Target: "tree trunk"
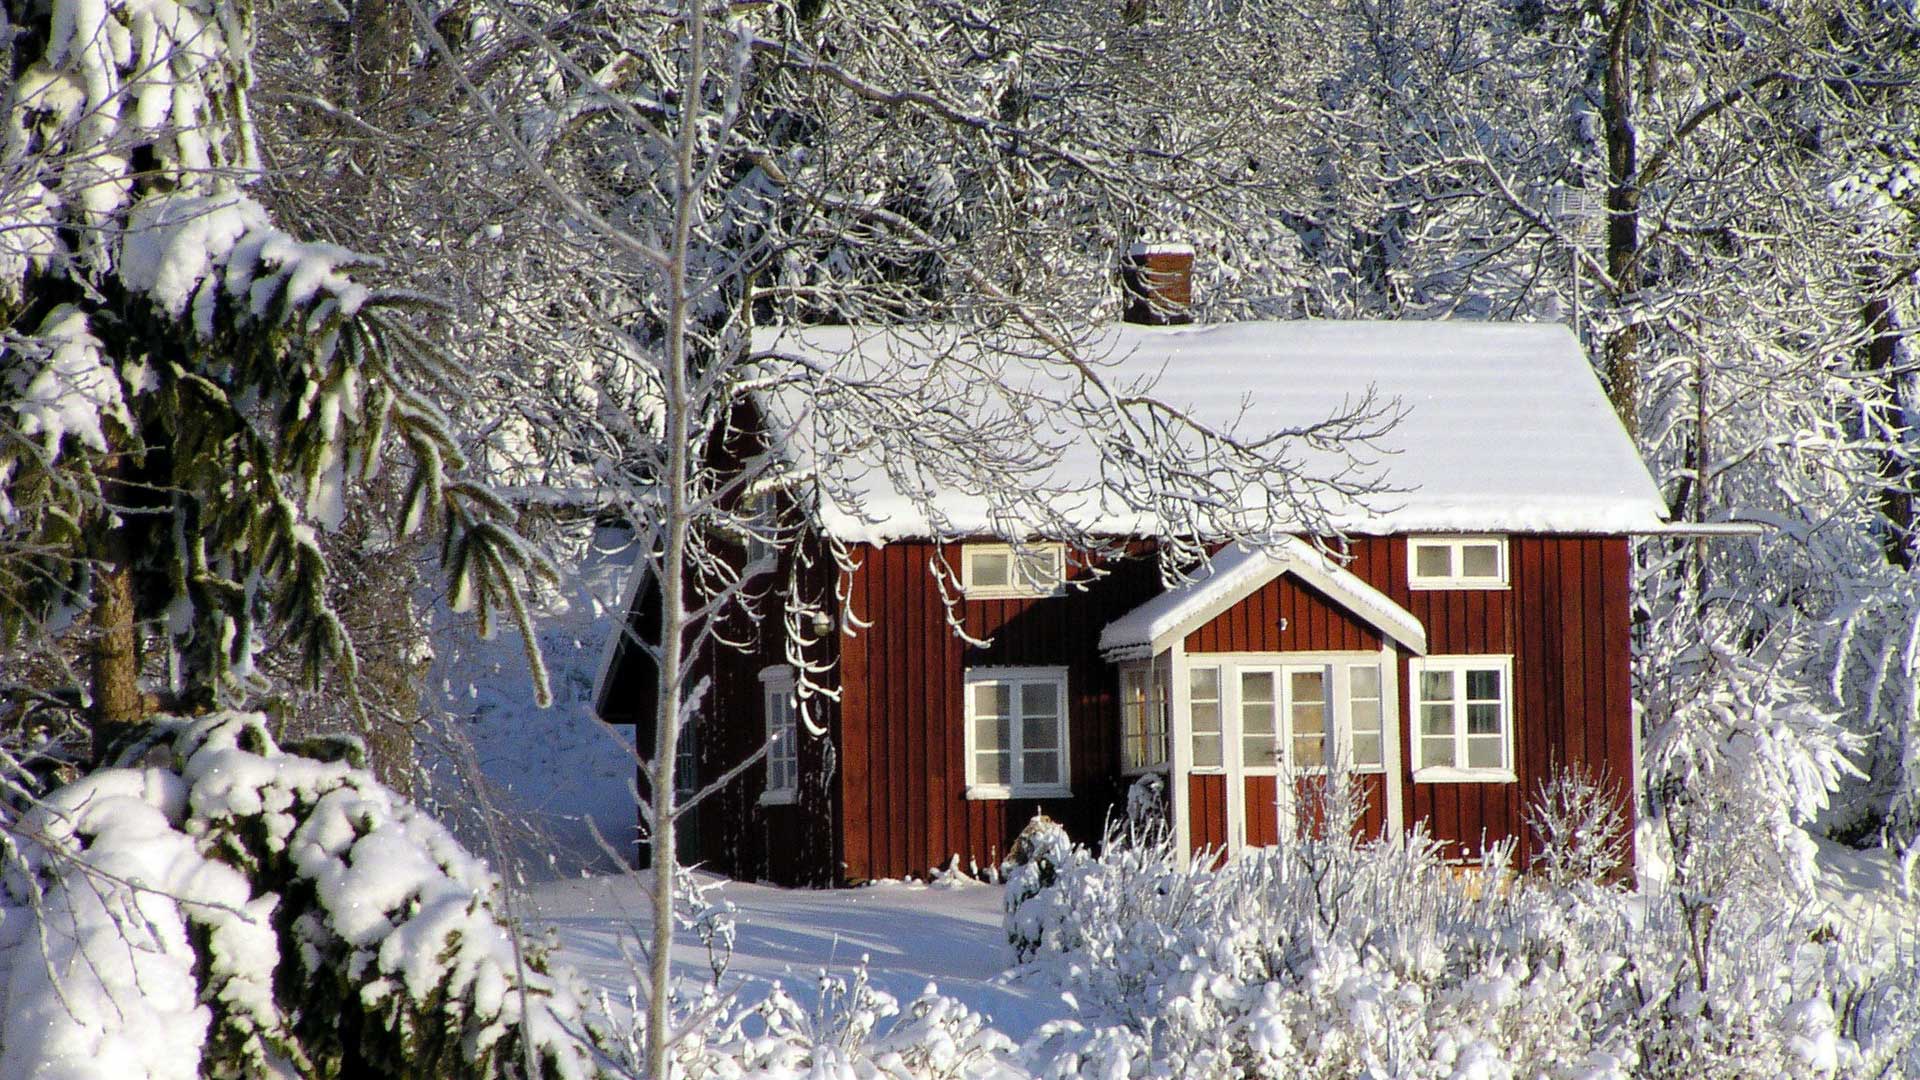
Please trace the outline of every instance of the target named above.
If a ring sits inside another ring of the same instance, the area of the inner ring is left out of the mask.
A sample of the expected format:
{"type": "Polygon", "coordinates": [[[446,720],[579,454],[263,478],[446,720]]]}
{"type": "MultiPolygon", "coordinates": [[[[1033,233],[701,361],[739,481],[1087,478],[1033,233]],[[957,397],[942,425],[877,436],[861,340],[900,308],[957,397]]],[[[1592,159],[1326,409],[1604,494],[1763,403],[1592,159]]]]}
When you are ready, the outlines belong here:
{"type": "Polygon", "coordinates": [[[688,57],[675,145],[673,229],[668,248],[663,419],[668,457],[663,485],[666,502],[666,535],[660,574],[662,601],[659,682],[651,771],[653,916],[647,1037],[648,1080],[670,1080],[670,977],[677,867],[675,815],[677,811],[675,767],[688,668],[683,651],[688,617],[685,589],[693,507],[692,392],[688,345],[692,311],[688,281],[689,252],[698,204],[696,157],[706,70],[704,6],[696,3],[685,5],[688,57]]]}
{"type": "MultiPolygon", "coordinates": [[[[1617,310],[1631,301],[1640,287],[1641,277],[1638,219],[1637,132],[1634,122],[1635,94],[1633,75],[1633,24],[1639,17],[1638,0],[1623,0],[1615,12],[1609,36],[1603,114],[1608,166],[1607,203],[1607,266],[1614,283],[1613,300],[1617,310]]],[[[1610,400],[1630,437],[1637,438],[1638,353],[1641,335],[1639,326],[1629,324],[1614,331],[1605,344],[1606,376],[1610,400]]]]}
{"type": "Polygon", "coordinates": [[[1861,350],[1864,371],[1876,382],[1881,404],[1865,409],[1862,437],[1886,444],[1877,453],[1876,469],[1880,482],[1876,498],[1882,529],[1881,544],[1886,561],[1903,569],[1912,569],[1914,553],[1912,549],[1914,502],[1913,462],[1904,449],[1903,384],[1906,378],[1896,367],[1900,330],[1892,299],[1882,293],[1863,304],[1862,317],[1868,336],[1861,350]]]}
{"type": "Polygon", "coordinates": [[[102,760],[110,744],[147,720],[147,706],[138,681],[140,670],[135,629],[136,613],[129,543],[123,527],[113,527],[101,547],[100,562],[94,574],[90,681],[91,699],[92,757],[96,763],[102,760]]]}

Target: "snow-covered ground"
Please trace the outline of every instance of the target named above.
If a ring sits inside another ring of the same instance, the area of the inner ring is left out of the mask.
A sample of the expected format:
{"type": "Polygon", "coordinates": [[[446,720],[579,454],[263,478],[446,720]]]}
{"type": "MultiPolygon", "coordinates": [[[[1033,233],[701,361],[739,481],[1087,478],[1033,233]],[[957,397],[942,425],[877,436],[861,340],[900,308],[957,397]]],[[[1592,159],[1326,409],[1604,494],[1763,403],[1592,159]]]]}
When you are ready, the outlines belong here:
{"type": "MultiPolygon", "coordinates": [[[[517,633],[504,629],[489,641],[479,638],[469,620],[435,604],[435,660],[430,680],[451,735],[466,741],[503,819],[525,829],[520,854],[568,873],[583,868],[615,870],[591,836],[589,821],[613,844],[629,843],[634,829],[632,728],[606,726],[593,717],[595,682],[610,639],[624,613],[632,556],[627,529],[595,528],[577,540],[581,557],[564,565],[560,592],[537,612],[541,646],[549,670],[554,702],[548,710],[535,709],[530,676],[517,633]]],[[[445,785],[450,803],[465,800],[471,782],[463,765],[443,757],[430,762],[435,784],[445,785]]],[[[449,822],[471,846],[482,847],[489,843],[457,817],[449,822]]]]}
{"type": "MultiPolygon", "coordinates": [[[[777,983],[802,1002],[809,1001],[821,971],[847,975],[864,959],[873,985],[904,1002],[914,999],[929,983],[988,1017],[996,1029],[1021,1042],[1043,1023],[1073,1011],[1057,993],[1006,974],[1014,959],[1002,928],[1002,889],[979,883],[933,886],[916,883],[884,883],[853,889],[816,891],[723,881],[720,895],[737,906],[737,940],[723,985],[749,1004],[777,983]]],[[[618,1001],[636,977],[628,957],[636,939],[650,924],[644,883],[631,875],[598,875],[536,884],[530,889],[536,927],[552,927],[561,946],[560,959],[618,1001]]],[[[710,975],[706,951],[689,931],[676,935],[676,973],[699,982],[710,975]]]]}

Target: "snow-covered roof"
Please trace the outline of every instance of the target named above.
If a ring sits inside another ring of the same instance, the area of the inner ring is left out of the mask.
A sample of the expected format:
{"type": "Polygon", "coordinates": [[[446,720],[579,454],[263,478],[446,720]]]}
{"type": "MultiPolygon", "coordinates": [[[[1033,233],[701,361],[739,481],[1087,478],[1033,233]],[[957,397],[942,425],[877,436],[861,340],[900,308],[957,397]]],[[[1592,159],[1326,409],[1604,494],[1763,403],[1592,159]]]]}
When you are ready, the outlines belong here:
{"type": "Polygon", "coordinates": [[[1222,613],[1280,575],[1289,573],[1326,595],[1368,625],[1420,656],[1428,652],[1425,628],[1414,615],[1304,541],[1286,537],[1269,551],[1238,544],[1221,549],[1193,578],[1146,601],[1104,628],[1098,644],[1103,654],[1115,659],[1155,654],[1222,613]]]}
{"type": "MultiPolygon", "coordinates": [[[[1361,453],[1392,493],[1334,507],[1334,524],[1348,532],[1373,535],[1421,531],[1612,534],[1659,530],[1666,517],[1665,505],[1573,335],[1563,325],[1411,320],[1374,322],[1296,321],[1165,327],[1118,324],[1099,333],[1090,350],[1107,358],[1109,382],[1156,378],[1153,395],[1204,420],[1250,436],[1315,423],[1349,409],[1371,389],[1379,404],[1404,412],[1392,428],[1361,453]]],[[[815,364],[859,364],[951,341],[951,334],[936,327],[911,330],[836,327],[755,332],[754,348],[806,355],[815,364]]],[[[926,515],[891,483],[885,462],[875,461],[850,485],[866,515],[836,504],[821,507],[822,526],[844,539],[877,542],[932,534],[926,515]]],[[[1098,456],[1089,445],[1083,452],[1068,451],[1054,466],[1061,486],[1084,492],[1075,512],[1085,528],[1120,534],[1152,534],[1152,522],[1112,511],[1112,503],[1084,493],[1098,483],[1098,456]]],[[[994,531],[986,499],[939,491],[940,510],[954,530],[994,531]]],[[[1307,451],[1303,463],[1338,471],[1341,461],[1307,451]]],[[[788,448],[802,468],[811,466],[815,448],[798,444],[788,448]]]]}

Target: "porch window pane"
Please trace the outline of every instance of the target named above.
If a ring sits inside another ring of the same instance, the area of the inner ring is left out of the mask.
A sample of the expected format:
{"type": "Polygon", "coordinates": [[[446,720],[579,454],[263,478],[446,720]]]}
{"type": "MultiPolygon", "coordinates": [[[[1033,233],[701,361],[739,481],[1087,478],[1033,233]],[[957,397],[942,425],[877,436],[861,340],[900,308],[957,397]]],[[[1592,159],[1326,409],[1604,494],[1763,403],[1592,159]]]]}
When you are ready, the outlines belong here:
{"type": "Polygon", "coordinates": [[[1356,732],[1353,736],[1353,757],[1355,767],[1377,766],[1383,761],[1381,736],[1377,733],[1371,734],[1364,734],[1356,732]]]}
{"type": "Polygon", "coordinates": [[[1321,768],[1326,766],[1326,683],[1324,670],[1291,672],[1289,676],[1289,720],[1291,739],[1291,765],[1296,768],[1321,768]]]}
{"type": "Polygon", "coordinates": [[[1277,763],[1279,747],[1276,731],[1275,677],[1272,672],[1242,672],[1241,677],[1241,724],[1243,739],[1243,766],[1251,768],[1269,767],[1277,763]]]}
{"type": "Polygon", "coordinates": [[[1190,697],[1195,700],[1217,701],[1219,697],[1219,672],[1217,668],[1205,667],[1196,667],[1189,670],[1190,697]]]}
{"type": "Polygon", "coordinates": [[[1196,733],[1192,739],[1193,766],[1197,768],[1220,768],[1223,764],[1223,748],[1221,734],[1202,734],[1196,733]]]}
{"type": "Polygon", "coordinates": [[[1191,742],[1192,766],[1196,768],[1221,768],[1224,763],[1219,669],[1210,667],[1197,667],[1189,670],[1189,705],[1192,734],[1191,742]]]}
{"type": "Polygon", "coordinates": [[[1349,666],[1349,688],[1348,717],[1351,736],[1351,767],[1355,769],[1378,769],[1384,764],[1382,732],[1383,704],[1380,666],[1373,664],[1349,666]]]}

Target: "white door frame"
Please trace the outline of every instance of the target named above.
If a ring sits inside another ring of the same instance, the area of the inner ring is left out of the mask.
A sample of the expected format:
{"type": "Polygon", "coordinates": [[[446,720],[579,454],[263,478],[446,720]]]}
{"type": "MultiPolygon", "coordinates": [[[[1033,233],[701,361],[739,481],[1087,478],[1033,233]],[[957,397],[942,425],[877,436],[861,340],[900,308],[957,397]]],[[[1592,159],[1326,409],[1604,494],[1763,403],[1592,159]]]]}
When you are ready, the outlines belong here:
{"type": "MultiPolygon", "coordinates": [[[[1188,777],[1192,772],[1189,671],[1196,667],[1218,667],[1220,674],[1223,770],[1226,779],[1228,852],[1237,853],[1245,849],[1247,813],[1259,811],[1246,805],[1246,777],[1282,774],[1279,762],[1252,765],[1246,761],[1242,720],[1241,673],[1268,670],[1275,674],[1275,735],[1281,755],[1291,754],[1291,688],[1287,673],[1307,669],[1326,671],[1328,737],[1336,747],[1350,747],[1349,714],[1349,670],[1353,666],[1375,662],[1380,667],[1385,810],[1389,827],[1401,825],[1399,681],[1397,653],[1390,645],[1376,651],[1251,652],[1190,654],[1178,645],[1172,650],[1173,708],[1171,770],[1177,841],[1183,854],[1190,849],[1188,777]]],[[[1291,829],[1290,802],[1276,780],[1276,829],[1291,829]]]]}

